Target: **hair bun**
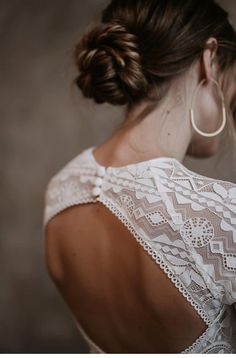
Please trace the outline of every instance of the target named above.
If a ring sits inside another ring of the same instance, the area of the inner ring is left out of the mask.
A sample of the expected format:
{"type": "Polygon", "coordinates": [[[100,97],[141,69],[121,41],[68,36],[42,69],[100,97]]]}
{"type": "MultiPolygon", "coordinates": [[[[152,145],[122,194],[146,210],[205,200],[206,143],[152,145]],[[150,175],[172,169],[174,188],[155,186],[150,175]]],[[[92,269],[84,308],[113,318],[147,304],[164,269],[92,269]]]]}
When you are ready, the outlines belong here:
{"type": "Polygon", "coordinates": [[[124,26],[118,23],[107,23],[98,25],[84,35],[75,49],[75,59],[79,74],[75,80],[76,83],[83,93],[85,97],[92,98],[98,103],[108,102],[114,105],[123,105],[137,98],[146,91],[147,81],[143,73],[140,55],[138,49],[136,36],[127,32],[124,26]]]}

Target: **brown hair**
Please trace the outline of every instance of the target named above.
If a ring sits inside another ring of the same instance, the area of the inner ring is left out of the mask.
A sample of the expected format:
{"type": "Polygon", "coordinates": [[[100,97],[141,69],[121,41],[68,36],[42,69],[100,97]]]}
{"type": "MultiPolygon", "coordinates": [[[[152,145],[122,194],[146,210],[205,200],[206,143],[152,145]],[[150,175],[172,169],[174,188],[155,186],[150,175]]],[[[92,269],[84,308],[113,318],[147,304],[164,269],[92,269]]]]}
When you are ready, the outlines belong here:
{"type": "Polygon", "coordinates": [[[98,103],[106,102],[115,105],[122,105],[127,104],[129,109],[143,99],[149,99],[151,104],[149,109],[154,108],[169,88],[172,80],[186,71],[194,62],[200,58],[205,47],[207,39],[212,36],[218,40],[217,59],[220,70],[227,73],[235,62],[236,38],[236,33],[228,18],[228,13],[213,0],[112,0],[102,14],[102,23],[91,27],[75,47],[74,58],[80,74],[73,80],[86,97],[92,98],[98,103]]]}

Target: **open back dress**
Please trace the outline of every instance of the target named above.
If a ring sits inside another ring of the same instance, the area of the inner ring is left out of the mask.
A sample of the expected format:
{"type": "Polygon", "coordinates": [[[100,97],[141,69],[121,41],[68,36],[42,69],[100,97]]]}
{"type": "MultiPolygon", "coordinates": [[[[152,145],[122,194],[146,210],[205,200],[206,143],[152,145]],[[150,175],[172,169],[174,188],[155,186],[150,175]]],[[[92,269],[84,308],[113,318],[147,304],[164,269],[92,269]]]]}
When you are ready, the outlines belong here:
{"type": "MultiPolygon", "coordinates": [[[[51,219],[73,208],[79,211],[83,206],[87,211],[79,223],[80,214],[73,235],[73,242],[79,249],[71,267],[76,267],[81,274],[74,275],[73,268],[68,272],[65,287],[73,276],[72,288],[68,297],[73,297],[73,289],[79,292],[77,297],[78,309],[76,315],[71,304],[71,312],[78,328],[88,344],[91,353],[112,353],[112,345],[106,349],[106,334],[114,338],[114,342],[120,341],[120,347],[125,347],[122,352],[159,353],[169,347],[168,352],[191,353],[236,353],[236,184],[204,176],[191,171],[175,158],[167,157],[160,157],[119,167],[106,167],[98,163],[93,153],[94,146],[83,150],[52,177],[49,181],[45,192],[44,229],[51,219]],[[186,336],[186,346],[178,346],[177,342],[182,336],[186,336]],[[102,232],[100,225],[104,225],[104,235],[97,236],[95,231],[102,232]],[[163,343],[163,348],[155,352],[155,336],[158,348],[163,343]],[[128,327],[125,336],[121,338],[124,327],[128,327]],[[190,331],[199,326],[195,336],[190,331]],[[96,212],[90,216],[91,211],[97,204],[96,212]],[[129,336],[134,343],[129,345],[129,336]],[[79,231],[83,220],[83,230],[79,231]]],[[[65,256],[67,238],[65,234],[63,241],[65,256]]],[[[68,215],[68,232],[73,229],[68,215]]],[[[72,214],[75,224],[77,212],[75,210],[72,214]]],[[[69,259],[65,265],[71,264],[69,259]]]]}

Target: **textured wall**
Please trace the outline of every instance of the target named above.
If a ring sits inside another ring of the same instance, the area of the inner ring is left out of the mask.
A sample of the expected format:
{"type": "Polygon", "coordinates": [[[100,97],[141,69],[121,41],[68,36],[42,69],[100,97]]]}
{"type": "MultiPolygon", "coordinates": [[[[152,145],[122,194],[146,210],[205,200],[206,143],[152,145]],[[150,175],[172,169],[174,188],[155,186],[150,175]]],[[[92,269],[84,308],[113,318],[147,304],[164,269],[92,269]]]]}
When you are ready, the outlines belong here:
{"type": "MultiPolygon", "coordinates": [[[[42,217],[45,186],[51,176],[69,160],[86,147],[100,142],[107,138],[122,117],[123,109],[106,105],[97,106],[91,101],[85,101],[71,85],[74,71],[71,55],[73,46],[88,23],[98,17],[100,9],[106,4],[105,0],[88,0],[84,3],[78,0],[0,0],[0,79],[0,109],[1,119],[0,123],[1,173],[0,179],[1,187],[0,265],[1,269],[0,312],[0,352],[38,353],[43,352],[86,352],[87,348],[71,319],[67,308],[47,274],[44,262],[42,235],[42,217]]],[[[223,169],[223,162],[218,171],[214,168],[217,158],[202,161],[186,159],[186,165],[209,176],[236,181],[231,166],[228,161],[223,169]]],[[[223,2],[235,12],[235,0],[227,0],[223,2]]]]}

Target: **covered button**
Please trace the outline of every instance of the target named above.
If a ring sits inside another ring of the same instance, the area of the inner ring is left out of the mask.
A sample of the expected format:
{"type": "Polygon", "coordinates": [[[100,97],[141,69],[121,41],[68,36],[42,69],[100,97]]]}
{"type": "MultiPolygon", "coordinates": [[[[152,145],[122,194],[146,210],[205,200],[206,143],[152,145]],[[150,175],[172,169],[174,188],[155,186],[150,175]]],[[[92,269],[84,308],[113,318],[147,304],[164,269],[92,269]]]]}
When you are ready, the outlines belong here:
{"type": "Polygon", "coordinates": [[[97,174],[100,176],[104,176],[106,171],[105,167],[100,166],[100,167],[97,168],[97,174]]]}
{"type": "Polygon", "coordinates": [[[92,193],[93,191],[93,195],[95,196],[98,196],[101,192],[101,188],[97,187],[94,187],[92,193]]]}
{"type": "Polygon", "coordinates": [[[101,186],[103,181],[102,178],[98,177],[97,177],[94,182],[95,185],[97,186],[101,186]]]}

